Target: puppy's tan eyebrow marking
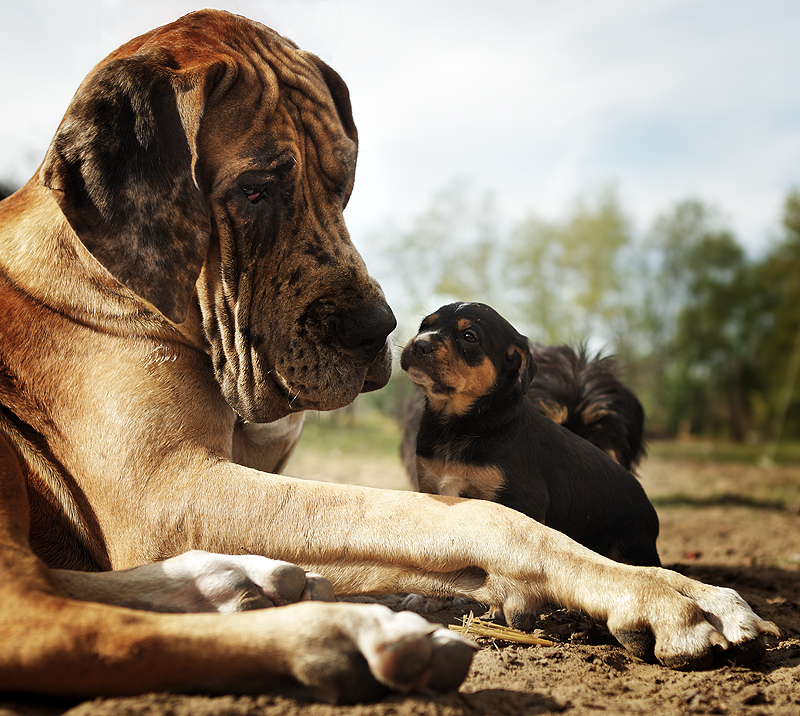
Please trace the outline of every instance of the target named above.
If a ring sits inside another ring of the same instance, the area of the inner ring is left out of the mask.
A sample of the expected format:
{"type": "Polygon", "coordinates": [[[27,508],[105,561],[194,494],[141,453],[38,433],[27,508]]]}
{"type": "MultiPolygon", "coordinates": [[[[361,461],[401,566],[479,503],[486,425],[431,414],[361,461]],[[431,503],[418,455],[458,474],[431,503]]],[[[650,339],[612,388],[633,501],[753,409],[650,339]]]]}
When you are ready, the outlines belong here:
{"type": "Polygon", "coordinates": [[[421,322],[420,327],[420,332],[424,328],[434,323],[438,320],[438,313],[435,313],[428,316],[421,322]]]}
{"type": "Polygon", "coordinates": [[[460,318],[457,322],[456,326],[459,331],[464,331],[469,329],[473,327],[472,323],[469,319],[465,318],[460,318]]]}

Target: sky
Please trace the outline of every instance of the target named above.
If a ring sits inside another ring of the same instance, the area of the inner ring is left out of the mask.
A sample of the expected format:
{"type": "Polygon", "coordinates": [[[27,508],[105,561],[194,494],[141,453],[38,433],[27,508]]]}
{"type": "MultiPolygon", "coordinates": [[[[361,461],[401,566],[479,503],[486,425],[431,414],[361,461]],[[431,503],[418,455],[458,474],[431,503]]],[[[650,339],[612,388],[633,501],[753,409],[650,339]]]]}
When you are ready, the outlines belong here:
{"type": "MultiPolygon", "coordinates": [[[[754,254],[764,250],[778,234],[781,208],[788,190],[800,186],[800,3],[793,0],[306,0],[233,0],[215,5],[263,22],[324,59],[341,74],[349,86],[361,142],[355,190],[345,215],[356,245],[386,222],[402,225],[427,208],[435,194],[459,180],[478,192],[491,192],[502,215],[513,222],[531,212],[552,220],[564,215],[577,197],[613,183],[634,227],[643,231],[678,200],[697,197],[719,208],[740,241],[754,254]]],[[[34,173],[78,83],[99,59],[132,37],[205,5],[183,0],[0,0],[0,180],[19,184],[34,173]]]]}

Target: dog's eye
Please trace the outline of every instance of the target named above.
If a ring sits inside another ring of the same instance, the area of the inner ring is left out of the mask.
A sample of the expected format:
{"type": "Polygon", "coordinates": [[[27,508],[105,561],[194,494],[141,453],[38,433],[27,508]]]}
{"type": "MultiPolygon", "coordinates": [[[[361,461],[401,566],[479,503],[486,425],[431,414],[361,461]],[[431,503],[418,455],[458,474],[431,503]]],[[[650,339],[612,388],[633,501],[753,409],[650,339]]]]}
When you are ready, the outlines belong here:
{"type": "Polygon", "coordinates": [[[241,188],[251,203],[254,204],[265,198],[266,185],[243,185],[241,188]]]}
{"type": "Polygon", "coordinates": [[[462,337],[465,341],[469,343],[473,343],[477,342],[477,337],[473,332],[469,331],[465,331],[462,335],[462,337]]]}
{"type": "Polygon", "coordinates": [[[470,499],[470,495],[467,493],[463,491],[459,493],[459,497],[462,498],[466,499],[470,499]]]}

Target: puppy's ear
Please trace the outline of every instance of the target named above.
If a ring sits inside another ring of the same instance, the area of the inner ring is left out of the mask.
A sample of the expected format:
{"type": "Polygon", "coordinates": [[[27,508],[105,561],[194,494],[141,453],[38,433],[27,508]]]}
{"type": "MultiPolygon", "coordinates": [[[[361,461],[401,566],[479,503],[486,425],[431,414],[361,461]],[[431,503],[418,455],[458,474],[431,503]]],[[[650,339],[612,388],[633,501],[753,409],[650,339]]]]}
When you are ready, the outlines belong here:
{"type": "Polygon", "coordinates": [[[195,174],[197,134],[214,67],[176,68],[174,60],[164,50],[141,51],[127,58],[111,60],[94,71],[79,88],[47,152],[39,177],[41,184],[51,189],[65,216],[83,244],[114,277],[177,324],[184,321],[210,240],[210,215],[195,174]]]}
{"type": "Polygon", "coordinates": [[[516,341],[510,345],[507,354],[509,359],[516,364],[523,394],[526,393],[537,372],[537,366],[530,348],[528,340],[523,336],[519,336],[520,340],[516,341]]]}

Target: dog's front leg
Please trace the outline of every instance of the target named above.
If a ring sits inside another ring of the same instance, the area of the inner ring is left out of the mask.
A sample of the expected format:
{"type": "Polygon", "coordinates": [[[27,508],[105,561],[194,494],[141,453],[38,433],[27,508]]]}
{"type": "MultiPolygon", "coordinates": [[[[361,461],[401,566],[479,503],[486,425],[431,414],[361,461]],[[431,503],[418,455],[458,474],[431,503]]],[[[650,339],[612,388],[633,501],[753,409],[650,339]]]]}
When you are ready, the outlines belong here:
{"type": "MultiPolygon", "coordinates": [[[[250,581],[263,586],[279,577],[281,598],[304,593],[309,581],[300,570],[257,557],[229,557],[191,553],[170,561],[124,572],[88,575],[47,569],[28,547],[29,516],[23,471],[9,443],[0,437],[0,691],[27,691],[71,697],[130,694],[167,690],[215,692],[283,690],[332,701],[351,701],[378,697],[390,690],[455,689],[465,677],[474,646],[410,613],[396,614],[379,605],[333,604],[310,602],[223,616],[216,614],[157,614],[92,603],[97,597],[118,604],[127,585],[137,600],[150,593],[148,608],[174,598],[182,580],[193,589],[204,587],[206,601],[213,601],[225,570],[244,572],[250,581]],[[290,596],[284,591],[290,581],[295,585],[290,596]],[[203,573],[211,582],[202,584],[203,573]]],[[[187,606],[185,596],[171,610],[187,606]]]]}
{"type": "Polygon", "coordinates": [[[50,574],[66,595],[74,599],[160,612],[214,612],[226,614],[305,601],[334,601],[334,593],[331,584],[319,575],[307,573],[296,565],[255,555],[241,555],[233,556],[192,550],[170,559],[127,569],[93,573],[68,570],[52,570],[50,574]]]}
{"type": "MultiPolygon", "coordinates": [[[[256,692],[277,690],[334,702],[373,699],[394,690],[454,690],[465,676],[475,648],[457,636],[410,613],[397,614],[380,605],[305,603],[224,616],[213,614],[158,614],[66,599],[52,592],[46,584],[39,590],[28,577],[6,572],[0,591],[0,630],[3,636],[0,652],[0,691],[28,691],[70,697],[137,694],[152,691],[200,691],[204,693],[256,692]]],[[[6,566],[4,549],[0,547],[0,561],[6,566]]]]}
{"type": "MultiPolygon", "coordinates": [[[[701,584],[664,569],[624,566],[594,553],[570,539],[514,511],[490,502],[322,483],[266,475],[221,462],[202,480],[202,488],[184,501],[182,540],[172,534],[166,547],[177,552],[195,547],[216,552],[259,553],[298,564],[329,579],[338,594],[408,592],[438,595],[463,594],[488,604],[501,605],[509,624],[528,627],[530,614],[543,602],[554,602],[603,620],[629,649],[641,656],[652,655],[671,667],[705,666],[716,651],[732,647],[752,655],[763,649],[763,634],[776,629],[758,618],[736,593],[701,584]]],[[[170,533],[165,524],[152,532],[170,533]]]]}

